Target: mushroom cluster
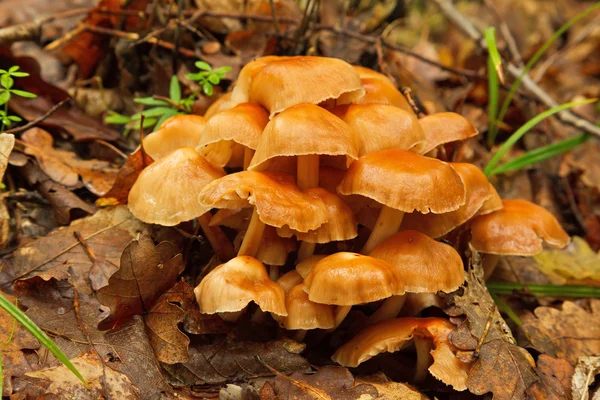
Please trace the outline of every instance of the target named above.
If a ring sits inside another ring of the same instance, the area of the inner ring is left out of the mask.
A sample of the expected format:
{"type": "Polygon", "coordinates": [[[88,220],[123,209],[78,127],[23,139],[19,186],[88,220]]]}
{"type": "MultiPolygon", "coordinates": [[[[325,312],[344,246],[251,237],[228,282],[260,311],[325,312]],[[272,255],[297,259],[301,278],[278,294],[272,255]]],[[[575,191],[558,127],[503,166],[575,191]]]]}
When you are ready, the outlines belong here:
{"type": "Polygon", "coordinates": [[[368,68],[354,67],[338,59],[305,56],[291,57],[259,57],[243,67],[233,91],[209,109],[206,116],[175,116],[143,140],[143,147],[156,161],[141,172],[129,195],[129,209],[141,221],[170,226],[195,219],[222,263],[208,273],[194,290],[202,313],[215,314],[234,322],[252,301],[300,341],[309,330],[335,330],[353,307],[371,303],[366,328],[335,352],[333,361],[352,368],[382,352],[396,352],[414,341],[417,356],[415,380],[423,380],[428,373],[458,390],[465,390],[469,365],[456,356],[457,350],[447,338],[454,325],[444,318],[419,318],[401,311],[407,298],[426,298],[457,290],[464,282],[464,262],[453,245],[451,232],[471,230],[471,247],[484,254],[488,275],[501,255],[532,255],[542,250],[543,243],[553,247],[564,247],[570,239],[550,213],[526,200],[502,200],[478,167],[467,163],[450,162],[466,140],[478,133],[464,117],[454,113],[439,113],[419,119],[389,78],[368,68]]]}

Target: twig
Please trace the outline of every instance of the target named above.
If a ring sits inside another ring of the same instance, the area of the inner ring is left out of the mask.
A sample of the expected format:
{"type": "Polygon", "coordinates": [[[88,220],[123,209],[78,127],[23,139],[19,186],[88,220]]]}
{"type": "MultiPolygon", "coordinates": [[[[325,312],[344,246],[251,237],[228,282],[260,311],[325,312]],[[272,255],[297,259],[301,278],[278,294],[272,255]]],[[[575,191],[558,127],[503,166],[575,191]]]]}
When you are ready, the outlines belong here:
{"type": "Polygon", "coordinates": [[[490,9],[499,23],[501,32],[503,37],[507,43],[508,49],[513,59],[519,67],[523,67],[524,63],[519,51],[516,41],[505,20],[500,14],[494,4],[491,0],[484,0],[485,5],[490,9]]]}
{"type": "MultiPolygon", "coordinates": [[[[467,18],[456,9],[451,0],[434,0],[439,6],[444,14],[467,35],[474,41],[479,44],[482,48],[486,49],[487,45],[482,39],[482,35],[467,18]]],[[[510,62],[505,62],[506,69],[514,78],[518,78],[522,77],[522,85],[543,103],[547,107],[552,108],[559,105],[550,95],[539,86],[526,74],[523,75],[523,70],[510,62]]],[[[561,121],[589,133],[600,136],[600,128],[593,123],[576,115],[566,110],[556,114],[561,121]]]]}
{"type": "Polygon", "coordinates": [[[125,159],[129,158],[128,157],[127,154],[124,153],[115,146],[109,143],[104,140],[96,138],[96,139],[93,140],[111,149],[112,150],[121,157],[125,159]]]}
{"type": "Polygon", "coordinates": [[[184,112],[188,112],[185,108],[180,105],[172,100],[168,97],[157,95],[152,95],[153,99],[160,100],[164,101],[168,103],[179,110],[184,112]]]}
{"type": "Polygon", "coordinates": [[[34,126],[43,121],[50,116],[62,106],[71,100],[71,98],[67,97],[55,105],[50,109],[46,113],[39,117],[20,127],[15,128],[5,131],[5,133],[19,133],[24,131],[34,126]]]}
{"type": "Polygon", "coordinates": [[[280,33],[278,18],[276,12],[276,7],[274,3],[274,0],[269,0],[269,3],[274,26],[275,32],[277,36],[281,36],[281,31],[280,33]]]}

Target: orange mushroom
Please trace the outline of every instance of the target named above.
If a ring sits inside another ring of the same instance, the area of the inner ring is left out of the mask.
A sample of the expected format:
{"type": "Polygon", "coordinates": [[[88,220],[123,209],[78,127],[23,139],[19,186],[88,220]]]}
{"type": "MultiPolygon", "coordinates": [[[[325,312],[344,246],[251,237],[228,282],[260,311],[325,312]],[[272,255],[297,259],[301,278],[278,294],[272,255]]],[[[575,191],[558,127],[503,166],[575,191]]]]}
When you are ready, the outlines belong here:
{"type": "Polygon", "coordinates": [[[231,108],[231,92],[229,92],[224,94],[217,99],[211,104],[203,115],[206,120],[210,119],[213,116],[217,113],[225,110],[231,108]]]}
{"type": "Polygon", "coordinates": [[[359,75],[365,91],[365,95],[359,99],[352,102],[355,104],[369,104],[373,103],[380,104],[388,104],[402,109],[414,115],[414,111],[401,92],[397,89],[395,84],[388,78],[384,75],[370,69],[358,66],[353,66],[359,75]]]}
{"type": "Polygon", "coordinates": [[[424,213],[443,213],[456,210],[465,203],[465,188],[458,174],[447,164],[438,160],[426,157],[404,150],[392,149],[366,154],[350,166],[343,180],[337,188],[342,195],[360,195],[374,200],[383,205],[371,234],[361,252],[367,254],[379,243],[398,231],[405,213],[417,211],[424,213]]]}
{"type": "Polygon", "coordinates": [[[478,216],[471,221],[471,246],[478,252],[485,253],[484,265],[485,277],[490,277],[501,255],[528,256],[536,255],[542,251],[544,243],[553,248],[563,248],[569,244],[570,238],[553,215],[543,208],[526,200],[516,199],[502,199],[503,208],[485,215],[478,216]]]}
{"type": "Polygon", "coordinates": [[[251,61],[242,68],[239,74],[230,98],[230,105],[233,106],[243,103],[249,102],[249,94],[255,75],[259,72],[269,63],[273,61],[285,59],[289,57],[271,56],[263,56],[255,59],[251,61]]]}
{"type": "Polygon", "coordinates": [[[428,153],[441,145],[454,142],[463,141],[478,134],[478,132],[468,120],[459,114],[451,112],[443,112],[425,116],[419,120],[426,138],[425,143],[421,150],[422,155],[428,153]]]}
{"type": "Polygon", "coordinates": [[[152,159],[157,160],[168,154],[174,150],[184,147],[196,147],[200,140],[205,129],[206,121],[203,117],[196,115],[176,115],[166,120],[157,131],[150,134],[143,139],[144,150],[152,159]]]}
{"type": "Polygon", "coordinates": [[[369,326],[336,351],[332,358],[338,364],[348,367],[355,367],[362,363],[383,352],[395,352],[401,350],[410,340],[414,342],[417,355],[417,361],[415,371],[415,381],[422,382],[425,378],[428,370],[436,378],[458,391],[464,391],[467,387],[467,377],[471,367],[471,363],[465,363],[456,357],[457,349],[450,342],[447,335],[454,330],[454,325],[445,319],[439,318],[398,318],[369,326]]]}

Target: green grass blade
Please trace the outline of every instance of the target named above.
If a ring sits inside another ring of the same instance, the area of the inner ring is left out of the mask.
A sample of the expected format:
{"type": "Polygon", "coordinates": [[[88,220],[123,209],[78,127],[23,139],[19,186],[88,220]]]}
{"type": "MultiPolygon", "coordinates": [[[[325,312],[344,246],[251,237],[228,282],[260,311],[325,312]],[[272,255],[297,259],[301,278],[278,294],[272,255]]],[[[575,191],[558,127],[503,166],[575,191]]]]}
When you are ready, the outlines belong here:
{"type": "Polygon", "coordinates": [[[46,333],[39,328],[35,323],[18,308],[2,295],[0,293],[0,306],[4,309],[14,318],[20,323],[35,337],[60,361],[79,379],[87,389],[88,384],[80,373],[67,357],[53,341],[48,337],[46,333]]]}
{"type": "Polygon", "coordinates": [[[574,24],[591,13],[600,8],[600,1],[594,5],[578,14],[559,28],[538,50],[529,60],[525,66],[522,72],[512,85],[503,103],[500,111],[498,115],[498,121],[503,121],[510,104],[523,78],[533,67],[555,41],[574,24]]]}
{"type": "Polygon", "coordinates": [[[515,312],[511,309],[509,305],[504,302],[499,296],[493,293],[491,293],[491,297],[495,302],[498,308],[499,309],[505,313],[518,327],[522,326],[522,322],[515,312]]]}
{"type": "Polygon", "coordinates": [[[181,88],[178,79],[176,75],[173,75],[171,78],[170,85],[169,96],[171,100],[175,103],[179,103],[181,100],[181,88]]]}
{"type": "Polygon", "coordinates": [[[554,107],[539,114],[527,122],[511,135],[508,139],[498,150],[494,155],[484,170],[485,175],[489,176],[503,156],[507,153],[518,140],[544,119],[566,109],[585,104],[588,104],[596,101],[596,99],[590,99],[582,101],[576,101],[567,103],[554,107]]]}
{"type": "Polygon", "coordinates": [[[515,291],[522,291],[526,288],[533,294],[537,296],[570,297],[589,298],[600,298],[600,287],[567,285],[537,284],[524,285],[516,283],[494,282],[490,282],[485,284],[490,292],[490,293],[497,294],[511,294],[515,291]]]}
{"type": "Polygon", "coordinates": [[[580,145],[588,140],[592,136],[586,133],[578,136],[532,150],[501,165],[495,168],[490,172],[490,176],[520,169],[564,153],[580,145]]]}

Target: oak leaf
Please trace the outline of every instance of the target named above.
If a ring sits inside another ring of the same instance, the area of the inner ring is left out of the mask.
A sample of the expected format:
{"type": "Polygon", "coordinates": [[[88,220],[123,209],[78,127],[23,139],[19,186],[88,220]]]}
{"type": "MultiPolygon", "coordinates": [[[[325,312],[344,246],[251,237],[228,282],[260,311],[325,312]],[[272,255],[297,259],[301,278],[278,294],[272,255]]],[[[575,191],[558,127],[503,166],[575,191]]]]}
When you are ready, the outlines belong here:
{"type": "Polygon", "coordinates": [[[538,267],[555,282],[559,284],[567,284],[569,279],[581,280],[590,279],[600,281],[600,254],[593,251],[584,239],[575,236],[567,247],[563,249],[559,249],[545,250],[534,257],[538,267]]]}
{"type": "Polygon", "coordinates": [[[530,398],[542,400],[572,400],[571,381],[574,373],[574,369],[567,360],[551,357],[545,354],[541,354],[538,358],[537,362],[536,371],[541,380],[531,385],[527,391],[530,398]]]}
{"type": "Polygon", "coordinates": [[[159,297],[168,289],[174,285],[183,269],[182,256],[171,242],[161,242],[156,246],[149,235],[142,235],[139,239],[131,241],[124,250],[120,262],[120,268],[110,277],[108,285],[100,289],[97,294],[98,302],[111,308],[111,314],[99,324],[99,329],[104,330],[112,328],[118,321],[139,314],[144,314],[151,310],[159,297]]]}

